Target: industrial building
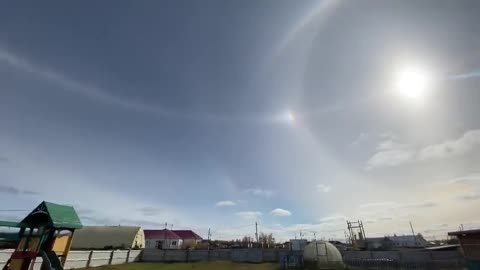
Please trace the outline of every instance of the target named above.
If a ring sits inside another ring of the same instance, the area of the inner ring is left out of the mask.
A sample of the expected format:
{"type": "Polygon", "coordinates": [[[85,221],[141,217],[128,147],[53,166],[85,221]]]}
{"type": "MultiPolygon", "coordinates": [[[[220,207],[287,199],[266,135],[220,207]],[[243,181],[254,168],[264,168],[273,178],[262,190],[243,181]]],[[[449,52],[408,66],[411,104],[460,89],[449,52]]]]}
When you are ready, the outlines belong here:
{"type": "Polygon", "coordinates": [[[451,232],[448,233],[449,236],[456,236],[458,239],[464,255],[467,262],[467,269],[480,269],[480,229],[475,230],[470,230],[451,232]]]}
{"type": "Polygon", "coordinates": [[[129,249],[139,249],[145,247],[145,238],[143,228],[136,226],[86,226],[81,229],[77,230],[73,239],[72,249],[110,249],[114,248],[129,249]]]}

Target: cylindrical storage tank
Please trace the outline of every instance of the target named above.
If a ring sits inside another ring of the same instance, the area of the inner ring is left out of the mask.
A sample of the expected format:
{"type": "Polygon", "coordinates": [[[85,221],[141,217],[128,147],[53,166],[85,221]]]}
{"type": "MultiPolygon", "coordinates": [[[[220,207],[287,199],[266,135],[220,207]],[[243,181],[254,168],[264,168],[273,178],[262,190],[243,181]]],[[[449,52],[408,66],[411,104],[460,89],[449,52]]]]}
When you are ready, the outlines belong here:
{"type": "Polygon", "coordinates": [[[332,244],[328,242],[322,241],[313,241],[305,247],[303,254],[304,265],[306,269],[343,269],[345,268],[343,263],[342,256],[338,249],[332,244]]]}

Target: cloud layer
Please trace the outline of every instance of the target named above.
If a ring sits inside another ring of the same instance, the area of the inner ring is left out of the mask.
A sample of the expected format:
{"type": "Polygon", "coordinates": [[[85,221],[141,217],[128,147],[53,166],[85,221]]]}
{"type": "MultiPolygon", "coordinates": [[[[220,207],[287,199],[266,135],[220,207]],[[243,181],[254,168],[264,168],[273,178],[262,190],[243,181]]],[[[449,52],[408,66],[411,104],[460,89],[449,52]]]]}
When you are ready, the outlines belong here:
{"type": "Polygon", "coordinates": [[[270,212],[271,215],[278,217],[283,217],[290,216],[293,214],[289,211],[284,209],[278,208],[275,209],[270,212]]]}
{"type": "Polygon", "coordinates": [[[224,201],[220,201],[215,204],[218,207],[225,207],[236,206],[236,203],[232,201],[228,200],[224,201]]]}
{"type": "Polygon", "coordinates": [[[394,138],[389,138],[379,143],[375,153],[368,159],[365,169],[370,170],[382,167],[392,167],[416,161],[423,161],[440,159],[463,155],[468,153],[476,148],[480,145],[480,130],[477,129],[468,131],[459,138],[445,141],[441,143],[433,144],[418,148],[408,144],[400,142],[394,138]]]}

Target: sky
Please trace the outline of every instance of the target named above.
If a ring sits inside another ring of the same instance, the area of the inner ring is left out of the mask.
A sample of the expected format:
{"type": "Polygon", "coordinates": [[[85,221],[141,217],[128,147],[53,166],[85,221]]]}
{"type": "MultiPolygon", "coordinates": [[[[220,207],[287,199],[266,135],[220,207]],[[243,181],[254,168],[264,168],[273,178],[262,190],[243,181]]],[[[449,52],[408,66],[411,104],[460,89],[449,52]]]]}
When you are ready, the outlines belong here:
{"type": "Polygon", "coordinates": [[[416,231],[431,239],[440,239],[463,224],[466,229],[480,227],[480,218],[473,213],[480,205],[480,122],[479,118],[480,82],[480,3],[476,1],[347,1],[338,0],[304,1],[271,0],[263,1],[166,1],[102,1],[98,2],[30,1],[3,2],[0,8],[0,218],[10,220],[19,219],[43,200],[74,206],[85,225],[138,225],[151,229],[168,227],[195,230],[205,238],[210,227],[214,239],[231,239],[254,235],[256,221],[260,232],[272,233],[279,241],[302,236],[308,238],[343,239],[347,220],[363,220],[367,237],[410,233],[410,220],[416,231]]]}

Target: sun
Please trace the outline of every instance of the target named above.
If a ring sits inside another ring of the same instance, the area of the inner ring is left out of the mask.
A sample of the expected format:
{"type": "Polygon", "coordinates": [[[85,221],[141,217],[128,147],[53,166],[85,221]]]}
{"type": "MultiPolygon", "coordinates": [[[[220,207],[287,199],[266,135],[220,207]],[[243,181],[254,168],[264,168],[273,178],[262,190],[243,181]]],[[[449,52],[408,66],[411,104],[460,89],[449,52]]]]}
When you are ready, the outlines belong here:
{"type": "Polygon", "coordinates": [[[296,120],[295,113],[292,111],[288,111],[287,113],[287,117],[288,121],[293,122],[296,120]]]}
{"type": "Polygon", "coordinates": [[[408,98],[413,99],[422,99],[425,95],[430,85],[431,81],[430,76],[427,71],[417,67],[410,67],[402,70],[397,74],[395,82],[395,90],[401,95],[408,98]]]}

